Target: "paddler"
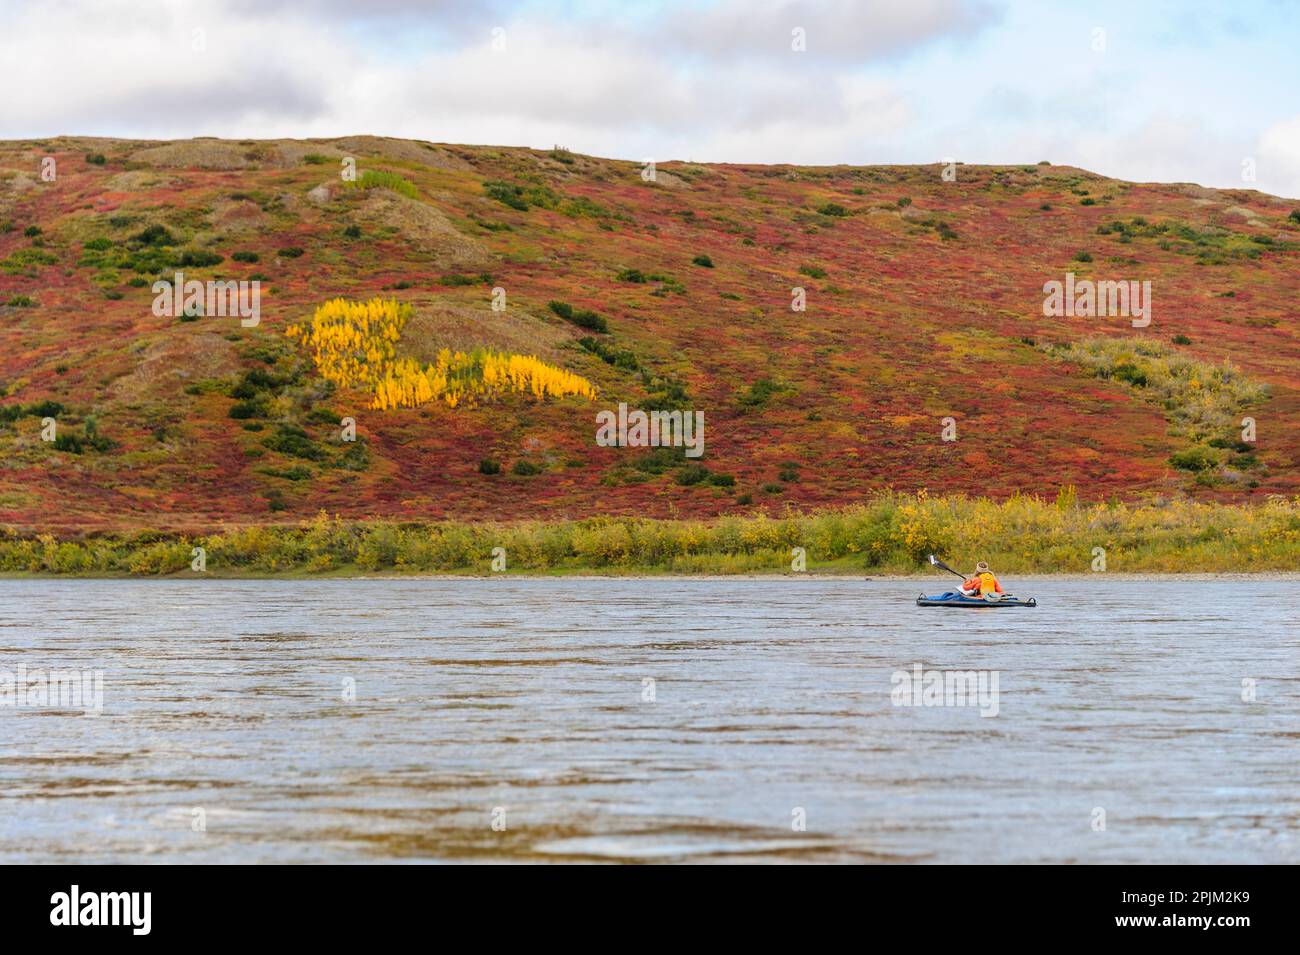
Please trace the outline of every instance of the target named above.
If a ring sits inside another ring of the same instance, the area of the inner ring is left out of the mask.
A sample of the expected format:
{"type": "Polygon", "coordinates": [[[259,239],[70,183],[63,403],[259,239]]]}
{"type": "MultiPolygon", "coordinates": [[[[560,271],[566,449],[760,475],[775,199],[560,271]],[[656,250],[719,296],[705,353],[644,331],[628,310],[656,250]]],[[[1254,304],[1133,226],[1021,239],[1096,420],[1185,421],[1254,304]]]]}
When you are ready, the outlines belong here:
{"type": "Polygon", "coordinates": [[[975,571],[970,577],[964,579],[961,592],[965,597],[986,597],[990,594],[1002,595],[1003,591],[995,576],[985,561],[979,561],[976,566],[975,571]]]}

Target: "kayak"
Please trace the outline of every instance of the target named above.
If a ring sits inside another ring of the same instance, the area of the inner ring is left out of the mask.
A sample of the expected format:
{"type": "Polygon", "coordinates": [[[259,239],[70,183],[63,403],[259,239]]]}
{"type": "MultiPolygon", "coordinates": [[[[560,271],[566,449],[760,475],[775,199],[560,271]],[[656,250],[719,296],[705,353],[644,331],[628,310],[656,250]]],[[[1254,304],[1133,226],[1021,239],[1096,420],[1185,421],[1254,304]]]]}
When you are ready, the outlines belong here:
{"type": "Polygon", "coordinates": [[[991,600],[978,597],[968,597],[957,592],[950,591],[934,596],[919,595],[916,601],[918,607],[977,607],[989,608],[1012,607],[1036,607],[1036,598],[1021,599],[1010,595],[1001,595],[999,599],[991,600]]]}

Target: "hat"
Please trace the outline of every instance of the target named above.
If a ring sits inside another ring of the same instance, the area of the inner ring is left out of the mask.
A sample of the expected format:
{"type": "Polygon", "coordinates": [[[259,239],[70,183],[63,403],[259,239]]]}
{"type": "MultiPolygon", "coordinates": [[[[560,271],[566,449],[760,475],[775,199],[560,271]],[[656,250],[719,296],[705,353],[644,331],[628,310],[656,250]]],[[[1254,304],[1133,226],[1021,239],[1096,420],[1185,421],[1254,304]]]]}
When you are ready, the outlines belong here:
{"type": "Polygon", "coordinates": [[[990,572],[989,565],[983,561],[979,561],[976,566],[975,571],[978,574],[990,572]]]}

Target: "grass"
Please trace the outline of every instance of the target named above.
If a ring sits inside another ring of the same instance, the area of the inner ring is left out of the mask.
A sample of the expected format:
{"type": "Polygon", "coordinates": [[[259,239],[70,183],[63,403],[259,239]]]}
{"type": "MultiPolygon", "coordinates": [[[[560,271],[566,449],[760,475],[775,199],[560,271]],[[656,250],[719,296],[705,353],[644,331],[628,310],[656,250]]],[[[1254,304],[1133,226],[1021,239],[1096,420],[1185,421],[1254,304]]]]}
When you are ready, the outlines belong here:
{"type": "Polygon", "coordinates": [[[1068,489],[1055,500],[1019,496],[1000,503],[982,498],[881,495],[867,503],[840,509],[779,517],[726,517],[707,521],[601,517],[580,520],[507,523],[435,522],[431,523],[349,522],[321,515],[295,526],[253,526],[200,537],[151,531],[127,536],[101,535],[62,539],[49,535],[0,534],[0,574],[157,575],[188,571],[194,547],[204,547],[208,571],[220,575],[312,574],[361,572],[488,573],[493,547],[505,547],[512,569],[530,573],[576,572],[717,574],[788,571],[792,547],[805,547],[810,568],[911,574],[926,569],[926,554],[937,553],[961,565],[987,559],[1003,574],[1089,573],[1097,547],[1104,548],[1109,572],[1275,572],[1293,569],[1300,540],[1300,498],[1275,498],[1260,505],[1228,505],[1192,502],[1080,504],[1068,489]]]}
{"type": "Polygon", "coordinates": [[[404,177],[398,174],[386,171],[364,170],[357,179],[345,183],[347,187],[367,190],[378,188],[385,188],[413,199],[419,199],[419,193],[415,185],[404,177]]]}

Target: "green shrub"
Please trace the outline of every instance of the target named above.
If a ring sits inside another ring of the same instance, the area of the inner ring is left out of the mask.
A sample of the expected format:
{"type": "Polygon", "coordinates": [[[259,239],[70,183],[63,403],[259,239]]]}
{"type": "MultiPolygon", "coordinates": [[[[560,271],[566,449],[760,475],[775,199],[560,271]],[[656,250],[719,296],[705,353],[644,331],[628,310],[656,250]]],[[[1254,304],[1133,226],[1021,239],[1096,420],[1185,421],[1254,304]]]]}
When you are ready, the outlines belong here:
{"type": "Polygon", "coordinates": [[[775,380],[769,377],[765,377],[754,382],[750,386],[748,392],[742,394],[736,399],[742,407],[755,408],[763,406],[776,394],[783,389],[775,380]]]}
{"type": "Polygon", "coordinates": [[[162,225],[155,224],[147,227],[139,233],[132,237],[132,241],[147,246],[170,246],[176,244],[176,238],[162,225]]]}
{"type": "Polygon", "coordinates": [[[265,412],[265,408],[258,402],[251,400],[241,400],[232,405],[228,412],[228,416],[233,419],[240,420],[264,416],[265,412]]]}
{"type": "Polygon", "coordinates": [[[1173,337],[1171,340],[1174,344],[1186,346],[1192,344],[1192,341],[1187,335],[1180,334],[1173,337]]]}
{"type": "Polygon", "coordinates": [[[334,462],[336,467],[347,470],[356,471],[364,471],[369,467],[370,459],[364,441],[352,442],[346,451],[334,462]]]}
{"type": "Polygon", "coordinates": [[[523,197],[523,189],[519,186],[501,181],[488,181],[483,183],[484,192],[491,198],[519,211],[527,211],[529,207],[527,202],[523,197]]]}
{"type": "Polygon", "coordinates": [[[8,300],[7,305],[11,307],[34,307],[37,302],[28,295],[20,294],[12,297],[8,300]]]}
{"type": "Polygon", "coordinates": [[[113,241],[107,237],[97,237],[83,243],[83,249],[94,251],[105,251],[112,248],[114,245],[113,241]]]}
{"type": "Polygon", "coordinates": [[[89,164],[99,165],[101,166],[105,164],[106,160],[105,156],[99,153],[91,153],[85,155],[85,161],[89,164]]]}
{"type": "Polygon", "coordinates": [[[330,157],[321,154],[313,153],[309,153],[303,156],[303,160],[305,164],[316,165],[323,165],[330,161],[330,157]]]}
{"type": "Polygon", "coordinates": [[[309,460],[324,460],[327,456],[326,452],[315,444],[303,429],[297,425],[281,423],[277,428],[276,432],[263,441],[263,445],[270,450],[280,453],[309,460]]]}
{"type": "Polygon", "coordinates": [[[810,264],[804,264],[799,268],[799,273],[815,279],[823,279],[827,277],[826,271],[818,266],[810,264]]]}
{"type": "Polygon", "coordinates": [[[705,254],[701,254],[696,256],[692,259],[692,263],[697,266],[708,268],[714,268],[714,264],[710,256],[705,254]]]}
{"type": "Polygon", "coordinates": [[[843,217],[848,215],[847,209],[843,206],[839,204],[831,202],[827,202],[817,208],[818,213],[826,216],[839,217],[843,217]]]}
{"type": "Polygon", "coordinates": [[[266,468],[261,471],[270,476],[277,477],[295,482],[307,479],[313,477],[313,472],[309,469],[300,465],[296,465],[287,469],[266,468]]]}
{"type": "Polygon", "coordinates": [[[1245,453],[1253,450],[1253,446],[1249,443],[1242,441],[1235,437],[1231,438],[1217,437],[1207,442],[1211,448],[1230,449],[1240,453],[1245,453]]]}
{"type": "Polygon", "coordinates": [[[180,257],[177,263],[178,267],[185,268],[202,268],[214,266],[224,261],[224,257],[216,253],[205,250],[186,250],[180,257]]]}
{"type": "Polygon", "coordinates": [[[342,419],[338,412],[326,407],[318,407],[312,409],[306,416],[306,420],[311,423],[326,424],[336,426],[340,424],[342,419]]]}
{"type": "Polygon", "coordinates": [[[678,470],[674,478],[675,482],[680,485],[689,486],[707,481],[711,475],[708,469],[698,464],[687,464],[678,470]]]}
{"type": "Polygon", "coordinates": [[[546,209],[559,209],[567,215],[574,216],[588,214],[599,215],[605,212],[593,202],[582,197],[570,200],[562,206],[561,197],[547,186],[540,184],[532,184],[523,189],[523,198],[528,205],[546,209]]]}
{"type": "Polygon", "coordinates": [[[281,257],[288,258],[296,258],[301,257],[304,253],[304,249],[300,247],[291,246],[280,249],[277,254],[281,257]]]}
{"type": "Polygon", "coordinates": [[[606,319],[592,311],[575,309],[568,303],[553,300],[548,303],[548,308],[555,314],[565,320],[579,327],[605,334],[608,330],[606,319]]]}
{"type": "Polygon", "coordinates": [[[86,425],[82,434],[73,434],[68,431],[60,431],[55,438],[55,451],[65,451],[73,455],[80,455],[87,451],[107,451],[113,447],[113,442],[99,434],[95,429],[95,418],[87,418],[86,425]]]}
{"type": "Polygon", "coordinates": [[[1194,445],[1170,456],[1170,462],[1177,468],[1194,472],[1201,472],[1214,467],[1218,464],[1218,460],[1210,449],[1201,445],[1194,445]]]}
{"type": "Polygon", "coordinates": [[[481,284],[492,285],[493,277],[487,273],[481,273],[477,275],[449,274],[444,275],[438,279],[440,285],[451,287],[463,287],[481,284]]]}
{"type": "Polygon", "coordinates": [[[629,350],[611,348],[604,343],[590,337],[585,336],[577,340],[577,344],[583,349],[596,355],[608,364],[629,371],[637,371],[640,365],[635,353],[629,350]]]}
{"type": "Polygon", "coordinates": [[[57,434],[53,444],[54,449],[59,451],[81,455],[84,450],[83,444],[79,436],[75,434],[65,432],[61,432],[57,434]]]}
{"type": "Polygon", "coordinates": [[[478,467],[479,473],[486,475],[495,475],[500,473],[501,467],[500,463],[496,460],[491,458],[485,458],[480,460],[478,467]]]}
{"type": "Polygon", "coordinates": [[[1082,262],[1092,262],[1093,258],[1089,252],[1085,251],[1078,251],[1073,257],[1073,261],[1082,262]]]}
{"type": "Polygon", "coordinates": [[[244,251],[243,250],[232,253],[231,259],[237,262],[248,263],[255,263],[259,261],[259,257],[258,253],[250,251],[244,251]]]}
{"type": "Polygon", "coordinates": [[[0,262],[0,268],[12,274],[28,270],[36,267],[55,264],[58,260],[57,256],[41,248],[29,247],[16,250],[0,262]]]}
{"type": "Polygon", "coordinates": [[[345,186],[349,188],[367,190],[377,188],[385,188],[413,199],[419,199],[419,192],[414,184],[399,174],[380,170],[365,170],[357,179],[345,182],[345,186]]]}
{"type": "Polygon", "coordinates": [[[24,231],[24,236],[30,238],[34,238],[42,235],[42,230],[39,226],[33,225],[27,227],[24,231]]]}
{"type": "Polygon", "coordinates": [[[1110,374],[1113,379],[1126,382],[1140,388],[1144,388],[1149,384],[1145,373],[1132,364],[1128,363],[1116,365],[1110,374]]]}
{"type": "MultiPolygon", "coordinates": [[[[254,368],[245,372],[242,380],[256,389],[263,390],[277,388],[286,383],[263,368],[254,368]]],[[[273,364],[275,360],[274,356],[256,355],[269,364],[273,364]]]]}
{"type": "Polygon", "coordinates": [[[26,414],[31,416],[40,418],[49,417],[56,418],[67,410],[61,403],[51,400],[43,400],[26,407],[26,414]]]}
{"type": "Polygon", "coordinates": [[[543,469],[540,465],[524,459],[519,459],[513,464],[512,471],[515,475],[522,476],[532,476],[542,473],[543,469]]]}
{"type": "Polygon", "coordinates": [[[360,238],[362,235],[362,230],[358,225],[354,224],[346,227],[343,231],[343,236],[347,238],[360,238]]]}

